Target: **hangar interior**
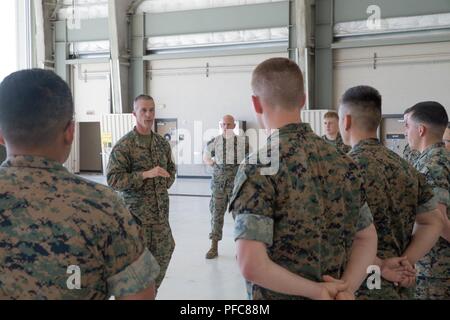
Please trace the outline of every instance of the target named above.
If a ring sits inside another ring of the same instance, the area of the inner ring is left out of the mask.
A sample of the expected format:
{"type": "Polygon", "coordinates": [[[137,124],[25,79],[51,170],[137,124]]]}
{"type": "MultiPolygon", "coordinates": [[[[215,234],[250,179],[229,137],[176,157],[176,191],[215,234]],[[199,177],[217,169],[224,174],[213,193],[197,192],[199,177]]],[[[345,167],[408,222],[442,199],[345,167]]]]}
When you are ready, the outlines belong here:
{"type": "MultiPolygon", "coordinates": [[[[40,68],[53,70],[69,84],[74,95],[76,136],[70,157],[65,165],[71,172],[104,184],[106,167],[112,148],[121,137],[133,128],[135,120],[132,115],[133,99],[140,94],[152,95],[156,104],[155,131],[170,141],[177,166],[177,181],[170,191],[170,218],[177,247],[159,296],[162,299],[246,299],[245,284],[235,263],[232,217],[227,214],[219,260],[206,261],[203,256],[208,247],[210,183],[211,171],[201,160],[206,142],[217,134],[223,114],[235,115],[239,130],[259,129],[252,107],[251,74],[258,64],[271,57],[287,57],[298,63],[304,73],[307,100],[302,119],[310,123],[317,134],[323,135],[322,117],[326,111],[338,109],[340,96],[350,87],[363,84],[374,86],[382,93],[384,121],[380,133],[383,143],[400,153],[406,143],[400,120],[405,109],[424,99],[439,101],[450,111],[450,1],[444,0],[144,0],[1,0],[0,4],[1,42],[10,49],[0,53],[0,80],[15,69],[40,68]]],[[[3,149],[2,160],[6,157],[3,149]]]]}

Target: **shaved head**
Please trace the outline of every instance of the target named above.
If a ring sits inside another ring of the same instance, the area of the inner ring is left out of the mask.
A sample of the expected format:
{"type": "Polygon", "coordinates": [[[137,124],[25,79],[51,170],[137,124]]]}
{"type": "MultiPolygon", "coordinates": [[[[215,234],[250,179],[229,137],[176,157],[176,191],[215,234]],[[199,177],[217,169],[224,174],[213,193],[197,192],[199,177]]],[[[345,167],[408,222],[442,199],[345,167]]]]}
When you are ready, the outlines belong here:
{"type": "Polygon", "coordinates": [[[377,130],[381,122],[382,116],[382,98],[379,92],[374,88],[367,86],[359,86],[348,89],[342,98],[340,112],[343,117],[346,113],[352,117],[352,124],[360,130],[363,131],[372,132],[377,130]]]}
{"type": "Polygon", "coordinates": [[[231,115],[225,115],[222,120],[224,124],[225,123],[229,123],[234,124],[235,122],[235,120],[233,116],[231,115]]]}
{"type": "Polygon", "coordinates": [[[256,97],[257,96],[266,104],[272,107],[279,107],[291,111],[297,108],[301,108],[304,100],[304,82],[302,73],[298,65],[294,62],[285,58],[273,58],[261,63],[255,70],[253,74],[252,85],[253,91],[256,97]]]}
{"type": "Polygon", "coordinates": [[[440,103],[432,101],[418,103],[406,111],[409,111],[411,121],[426,126],[430,134],[437,138],[441,138],[444,134],[447,127],[449,118],[445,108],[440,103]]]}
{"type": "Polygon", "coordinates": [[[233,116],[229,115],[225,115],[222,120],[221,125],[221,127],[223,130],[224,135],[228,136],[233,134],[233,131],[236,127],[235,119],[233,116]]]}

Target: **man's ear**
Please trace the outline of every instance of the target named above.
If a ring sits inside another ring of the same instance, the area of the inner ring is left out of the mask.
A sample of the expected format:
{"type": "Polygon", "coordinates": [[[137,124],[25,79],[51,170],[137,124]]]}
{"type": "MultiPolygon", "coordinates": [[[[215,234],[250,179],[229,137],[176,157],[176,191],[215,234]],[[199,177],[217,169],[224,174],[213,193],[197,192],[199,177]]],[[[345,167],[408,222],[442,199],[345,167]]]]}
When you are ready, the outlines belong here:
{"type": "Polygon", "coordinates": [[[0,129],[0,145],[6,146],[6,142],[5,142],[2,131],[0,129]]]}
{"type": "Polygon", "coordinates": [[[252,96],[252,98],[254,109],[257,114],[263,114],[263,110],[261,102],[259,97],[256,96],[252,96]]]}
{"type": "Polygon", "coordinates": [[[73,121],[71,121],[64,132],[64,143],[67,145],[72,145],[73,141],[74,141],[75,131],[75,122],[73,121]]]}
{"type": "Polygon", "coordinates": [[[352,119],[351,115],[347,114],[345,114],[344,119],[344,127],[345,131],[349,131],[351,129],[352,123],[352,119]]]}
{"type": "Polygon", "coordinates": [[[420,137],[424,137],[428,130],[429,129],[425,126],[421,124],[418,127],[418,132],[420,137]]]}
{"type": "Polygon", "coordinates": [[[301,102],[300,103],[300,107],[302,110],[305,106],[307,98],[307,94],[305,93],[302,98],[301,102]]]}

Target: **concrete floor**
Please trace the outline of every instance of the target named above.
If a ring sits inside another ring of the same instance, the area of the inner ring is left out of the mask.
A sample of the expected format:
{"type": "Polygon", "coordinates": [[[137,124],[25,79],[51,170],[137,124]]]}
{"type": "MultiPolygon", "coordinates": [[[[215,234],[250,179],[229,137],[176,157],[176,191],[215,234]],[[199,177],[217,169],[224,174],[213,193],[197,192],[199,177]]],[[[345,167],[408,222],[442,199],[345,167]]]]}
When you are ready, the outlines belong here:
{"type": "Polygon", "coordinates": [[[209,198],[179,197],[171,197],[170,221],[176,244],[176,248],[165,279],[160,289],[158,299],[165,300],[179,300],[183,299],[194,300],[246,300],[245,282],[239,272],[235,257],[235,247],[233,239],[233,221],[231,215],[227,214],[224,227],[224,238],[219,247],[219,258],[214,260],[206,260],[205,255],[209,248],[208,236],[210,229],[209,198]]]}
{"type": "MultiPolygon", "coordinates": [[[[231,215],[227,213],[225,220],[223,241],[219,245],[219,258],[214,260],[206,260],[205,255],[209,248],[210,243],[208,237],[210,230],[210,220],[209,205],[210,197],[209,180],[200,179],[196,180],[186,179],[178,179],[170,191],[170,221],[176,244],[175,251],[164,281],[159,291],[158,300],[246,300],[245,282],[239,272],[235,257],[235,246],[233,238],[233,228],[234,224],[231,215]]],[[[99,183],[105,184],[105,177],[93,175],[81,175],[84,177],[99,183]]]]}

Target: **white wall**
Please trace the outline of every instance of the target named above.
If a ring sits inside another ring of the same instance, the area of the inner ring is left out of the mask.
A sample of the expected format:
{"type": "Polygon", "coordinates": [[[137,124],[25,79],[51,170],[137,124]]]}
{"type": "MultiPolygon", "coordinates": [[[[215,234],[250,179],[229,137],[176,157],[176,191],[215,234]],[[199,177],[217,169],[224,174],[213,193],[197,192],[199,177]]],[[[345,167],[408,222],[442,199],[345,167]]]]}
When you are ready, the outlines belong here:
{"type": "Polygon", "coordinates": [[[18,38],[17,40],[18,28],[16,12],[16,0],[4,0],[0,2],[0,43],[2,43],[2,50],[0,50],[0,82],[11,73],[17,71],[18,67],[17,46],[18,38]]]}
{"type": "MultiPolygon", "coordinates": [[[[153,71],[149,74],[149,92],[155,98],[157,106],[157,118],[178,118],[178,129],[188,129],[193,135],[195,121],[202,123],[203,133],[210,129],[218,129],[220,121],[224,115],[229,114],[235,116],[236,120],[247,121],[247,128],[258,128],[251,101],[251,75],[254,69],[258,64],[271,57],[282,56],[287,57],[286,53],[272,54],[188,59],[155,61],[150,64],[153,71]],[[211,66],[209,77],[206,76],[206,67],[207,63],[211,66]]],[[[203,145],[192,145],[193,161],[200,161],[203,145]]],[[[194,170],[190,173],[184,175],[201,175],[201,172],[194,170]]]]}
{"type": "Polygon", "coordinates": [[[277,56],[287,56],[283,53],[271,55],[258,55],[226,57],[153,61],[150,68],[154,70],[149,78],[149,92],[155,98],[157,106],[157,118],[178,118],[181,126],[184,122],[202,121],[205,129],[216,128],[223,115],[230,114],[234,115],[237,120],[247,121],[248,127],[256,128],[257,124],[254,116],[251,99],[251,75],[255,67],[264,60],[277,56]],[[206,66],[207,62],[211,66],[209,77],[206,76],[206,66]],[[173,68],[177,70],[169,70],[165,68],[173,68]],[[189,68],[202,68],[200,69],[187,69],[189,68]],[[228,68],[217,68],[221,66],[228,68]]]}
{"type": "Polygon", "coordinates": [[[435,100],[444,105],[449,113],[450,111],[450,42],[408,45],[367,48],[347,49],[336,50],[334,58],[334,99],[336,107],[341,96],[350,87],[363,84],[372,86],[379,90],[383,97],[383,114],[403,114],[404,110],[421,101],[435,100]],[[378,59],[376,70],[374,68],[373,57],[376,52],[378,59]]]}
{"type": "Polygon", "coordinates": [[[73,68],[73,85],[76,121],[81,122],[100,122],[102,114],[109,114],[111,101],[109,73],[110,71],[110,65],[106,63],[102,64],[95,64],[75,65],[73,68]]]}

